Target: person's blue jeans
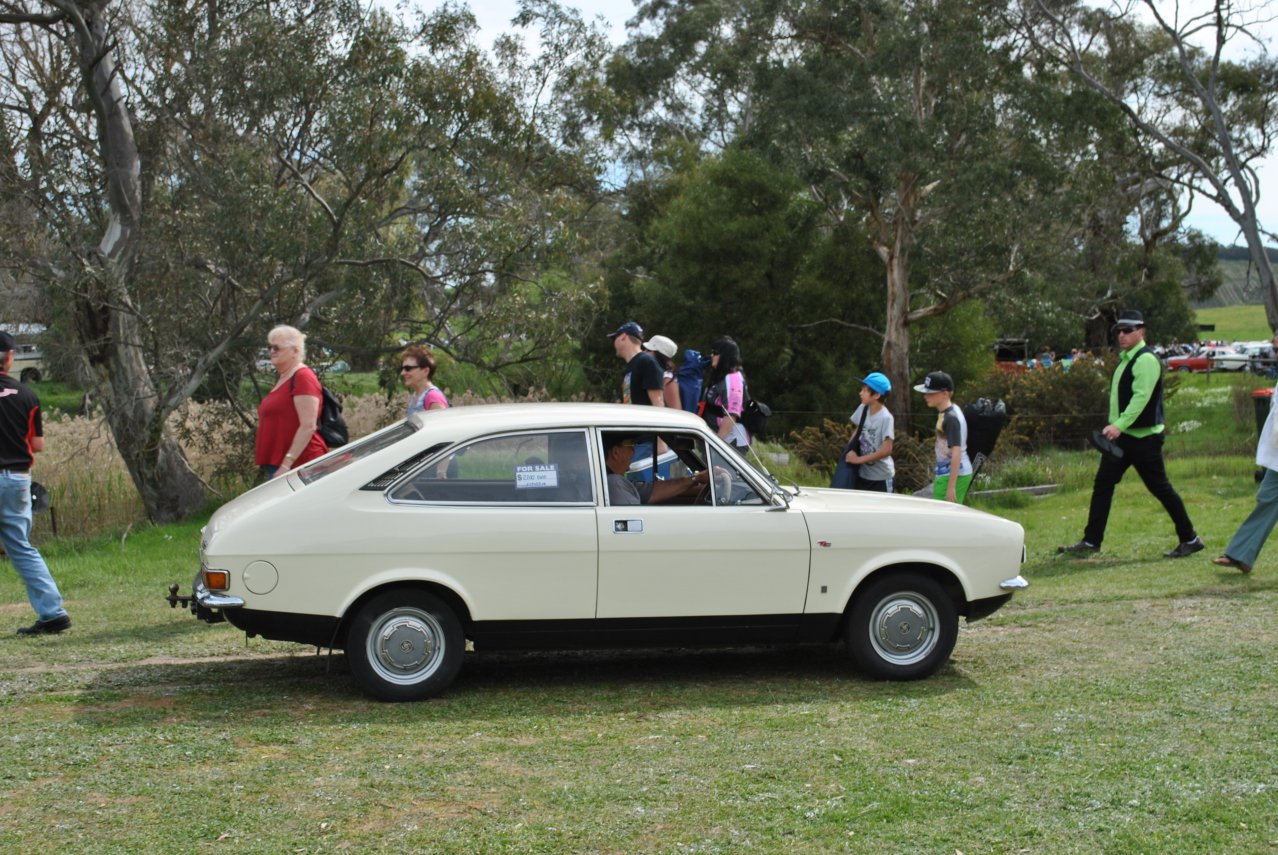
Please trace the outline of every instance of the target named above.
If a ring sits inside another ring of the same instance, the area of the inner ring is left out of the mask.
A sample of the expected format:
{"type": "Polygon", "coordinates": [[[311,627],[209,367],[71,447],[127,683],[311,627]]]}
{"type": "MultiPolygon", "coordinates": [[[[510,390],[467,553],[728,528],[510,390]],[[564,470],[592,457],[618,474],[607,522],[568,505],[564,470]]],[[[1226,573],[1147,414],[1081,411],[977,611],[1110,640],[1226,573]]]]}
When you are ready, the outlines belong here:
{"type": "Polygon", "coordinates": [[[29,474],[0,471],[0,540],[16,571],[24,582],[30,603],[41,621],[51,620],[66,614],[59,589],[53,579],[41,554],[29,541],[32,522],[31,495],[31,478],[29,474]]]}
{"type": "Polygon", "coordinates": [[[1249,566],[1254,566],[1263,545],[1278,521],[1278,471],[1265,467],[1263,481],[1258,490],[1255,507],[1231,539],[1224,552],[1225,555],[1249,566]]]}

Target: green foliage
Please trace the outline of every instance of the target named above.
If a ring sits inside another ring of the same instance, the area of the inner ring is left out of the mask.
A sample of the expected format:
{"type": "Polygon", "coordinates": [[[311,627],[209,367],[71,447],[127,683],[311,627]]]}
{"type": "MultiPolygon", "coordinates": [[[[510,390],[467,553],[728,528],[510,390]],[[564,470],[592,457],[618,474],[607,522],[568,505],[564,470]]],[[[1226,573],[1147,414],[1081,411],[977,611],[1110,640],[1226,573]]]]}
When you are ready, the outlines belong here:
{"type": "MultiPolygon", "coordinates": [[[[792,451],[814,469],[818,476],[816,486],[827,486],[841,453],[851,434],[852,426],[847,422],[824,419],[820,425],[810,425],[794,431],[789,436],[792,451]]],[[[931,437],[913,437],[901,431],[894,437],[892,458],[895,468],[894,491],[898,493],[912,493],[932,483],[933,463],[933,447],[931,437]]]]}
{"type": "Polygon", "coordinates": [[[878,277],[868,253],[845,230],[819,230],[819,211],[796,180],[749,151],[734,148],[669,177],[630,216],[642,239],[629,250],[637,256],[656,258],[653,268],[640,276],[623,258],[608,280],[608,308],[593,337],[596,385],[601,398],[615,399],[619,365],[604,334],[626,319],[637,319],[649,334],[668,335],[681,347],[707,352],[718,335],[731,335],[741,346],[752,393],[774,407],[774,430],[782,432],[855,397],[857,372],[874,371],[882,341],[861,327],[875,324],[881,302],[878,277]]]}
{"type": "Polygon", "coordinates": [[[1004,401],[1011,418],[1000,435],[998,455],[1013,450],[1029,451],[1051,447],[1080,448],[1091,431],[1104,425],[1108,417],[1110,376],[1112,372],[1112,356],[1109,361],[1090,359],[1076,359],[1067,371],[1060,361],[1045,369],[1035,369],[1017,373],[993,369],[963,388],[961,398],[966,401],[981,397],[1004,401]]]}
{"type": "MultiPolygon", "coordinates": [[[[910,384],[919,383],[929,371],[943,370],[954,378],[957,387],[967,380],[984,374],[990,366],[993,341],[998,338],[997,329],[990,317],[997,317],[997,313],[986,309],[979,301],[968,301],[942,316],[923,319],[912,326],[912,363],[915,372],[910,384]]],[[[910,389],[894,390],[893,394],[912,395],[915,402],[921,405],[921,397],[910,389]]]]}

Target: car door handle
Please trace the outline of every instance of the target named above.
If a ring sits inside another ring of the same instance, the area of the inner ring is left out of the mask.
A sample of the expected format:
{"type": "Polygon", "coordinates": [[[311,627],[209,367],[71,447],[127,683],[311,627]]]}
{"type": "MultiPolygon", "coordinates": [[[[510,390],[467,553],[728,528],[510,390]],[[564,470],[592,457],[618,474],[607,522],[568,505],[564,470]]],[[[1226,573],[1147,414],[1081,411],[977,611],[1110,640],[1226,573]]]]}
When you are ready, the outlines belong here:
{"type": "Polygon", "coordinates": [[[613,533],[643,533],[644,529],[643,520],[637,519],[632,519],[628,520],[614,520],[613,529],[613,533]]]}

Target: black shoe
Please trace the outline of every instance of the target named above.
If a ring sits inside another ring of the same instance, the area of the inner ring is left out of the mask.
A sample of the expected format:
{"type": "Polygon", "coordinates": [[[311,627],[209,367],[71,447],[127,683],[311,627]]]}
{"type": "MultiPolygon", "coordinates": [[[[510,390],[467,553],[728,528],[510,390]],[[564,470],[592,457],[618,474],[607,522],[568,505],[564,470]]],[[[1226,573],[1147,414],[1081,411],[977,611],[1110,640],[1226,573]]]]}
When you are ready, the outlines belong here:
{"type": "Polygon", "coordinates": [[[58,634],[72,627],[69,615],[63,615],[55,618],[43,621],[38,620],[30,626],[22,627],[17,630],[17,635],[58,634]]]}
{"type": "Polygon", "coordinates": [[[1058,554],[1073,554],[1075,555],[1088,554],[1099,552],[1100,547],[1085,540],[1080,540],[1079,542],[1066,546],[1058,546],[1058,554]]]}
{"type": "Polygon", "coordinates": [[[1164,554],[1165,558],[1183,558],[1198,552],[1204,549],[1205,545],[1200,537],[1196,536],[1193,540],[1181,543],[1174,549],[1164,554]]]}

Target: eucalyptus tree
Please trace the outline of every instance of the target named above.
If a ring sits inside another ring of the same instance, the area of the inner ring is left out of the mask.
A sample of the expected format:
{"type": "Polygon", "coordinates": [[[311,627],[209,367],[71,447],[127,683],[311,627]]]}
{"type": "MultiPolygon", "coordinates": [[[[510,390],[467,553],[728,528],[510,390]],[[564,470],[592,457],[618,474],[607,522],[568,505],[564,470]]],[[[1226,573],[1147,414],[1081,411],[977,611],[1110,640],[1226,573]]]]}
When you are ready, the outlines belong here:
{"type": "Polygon", "coordinates": [[[1164,182],[1218,204],[1238,226],[1261,282],[1269,325],[1278,329],[1278,288],[1263,240],[1276,238],[1258,221],[1257,204],[1262,190],[1256,167],[1270,153],[1278,126],[1278,64],[1262,42],[1259,25],[1273,20],[1265,5],[1218,0],[1210,4],[1124,0],[1101,7],[1086,3],[1021,0],[1019,25],[1025,40],[1119,110],[1151,150],[1164,182]]]}
{"type": "MultiPolygon", "coordinates": [[[[613,79],[639,119],[636,126],[659,142],[692,135],[702,147],[733,140],[762,152],[802,178],[831,228],[846,229],[872,249],[882,265],[883,322],[865,321],[881,339],[882,367],[898,389],[910,386],[910,325],[926,318],[940,317],[969,299],[1018,284],[1045,218],[1039,211],[1051,201],[1058,170],[1038,143],[1056,130],[1034,113],[1015,45],[1006,27],[1003,4],[991,2],[942,3],[913,0],[728,0],[711,4],[647,3],[638,12],[639,30],[613,68],[613,79]]],[[[908,413],[909,395],[889,399],[898,417],[908,413]]]]}
{"type": "Polygon", "coordinates": [[[496,61],[475,46],[470,13],[449,8],[408,23],[350,0],[152,2],[116,0],[0,0],[0,98],[3,102],[3,195],[35,213],[31,229],[0,235],[6,263],[68,302],[76,340],[96,374],[107,421],[152,519],[179,519],[202,505],[204,490],[166,428],[167,417],[229,358],[246,361],[273,322],[293,322],[329,344],[378,346],[393,332],[427,340],[477,362],[522,363],[561,345],[589,296],[543,273],[573,259],[594,195],[594,170],[586,158],[543,133],[555,104],[526,98],[566,63],[590,54],[574,47],[596,36],[566,19],[546,31],[550,60],[522,65],[511,50],[496,61]]]}

